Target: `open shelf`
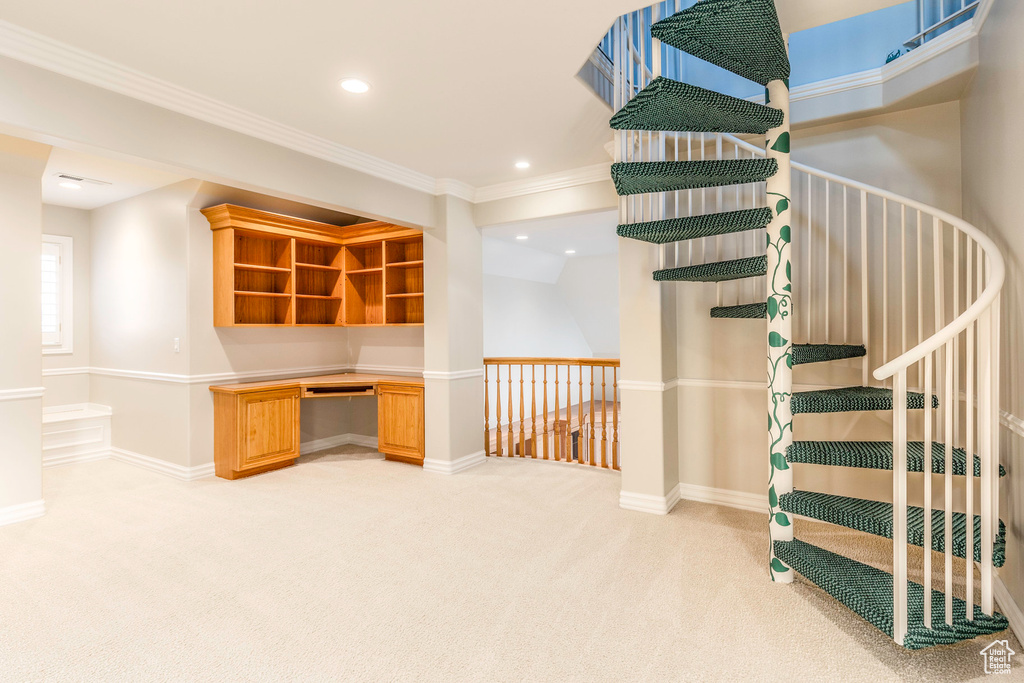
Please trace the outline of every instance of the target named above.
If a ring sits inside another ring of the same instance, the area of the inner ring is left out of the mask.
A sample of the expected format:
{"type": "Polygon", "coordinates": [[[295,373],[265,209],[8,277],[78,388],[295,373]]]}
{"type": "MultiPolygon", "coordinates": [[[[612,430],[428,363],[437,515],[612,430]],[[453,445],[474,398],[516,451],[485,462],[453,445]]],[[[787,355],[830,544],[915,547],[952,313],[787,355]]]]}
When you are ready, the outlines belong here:
{"type": "Polygon", "coordinates": [[[345,288],[345,323],[351,325],[375,325],[384,323],[383,290],[383,273],[379,270],[374,273],[364,273],[354,277],[346,277],[345,288]]]}
{"type": "Polygon", "coordinates": [[[386,255],[386,262],[389,264],[416,262],[422,263],[423,257],[423,245],[422,236],[411,237],[392,240],[388,240],[385,245],[386,255]]]}
{"type": "Polygon", "coordinates": [[[346,271],[346,275],[360,275],[377,273],[381,273],[384,269],[380,267],[374,268],[369,268],[354,270],[350,270],[346,271]]]}
{"type": "Polygon", "coordinates": [[[417,295],[391,295],[386,300],[386,323],[390,325],[421,325],[423,321],[424,301],[422,294],[417,295]]]}
{"type": "Polygon", "coordinates": [[[364,244],[349,245],[345,249],[345,269],[347,273],[379,269],[383,266],[383,242],[369,242],[364,244]]]}
{"type": "Polygon", "coordinates": [[[295,265],[318,266],[340,269],[342,265],[342,259],[343,247],[338,244],[322,243],[306,241],[295,239],[295,265]]]}
{"type": "Polygon", "coordinates": [[[388,268],[423,268],[423,260],[415,260],[413,261],[406,261],[389,263],[387,264],[388,268]]]}
{"type": "Polygon", "coordinates": [[[280,236],[261,233],[236,231],[234,243],[234,263],[244,266],[272,268],[291,271],[291,240],[280,236]]]}
{"type": "Polygon", "coordinates": [[[308,295],[341,298],[343,294],[343,280],[341,271],[313,269],[315,270],[299,269],[296,273],[296,287],[295,291],[297,295],[308,295]]]}
{"type": "Polygon", "coordinates": [[[318,270],[332,272],[340,272],[343,270],[341,267],[329,266],[305,263],[296,263],[296,270],[318,270]]]}
{"type": "Polygon", "coordinates": [[[408,298],[423,297],[423,292],[415,292],[413,293],[401,293],[387,294],[387,298],[408,298]]]}
{"type": "Polygon", "coordinates": [[[338,298],[318,297],[304,297],[296,296],[296,325],[337,325],[341,323],[342,300],[338,298]]]}
{"type": "Polygon", "coordinates": [[[240,325],[286,325],[291,324],[291,295],[244,292],[235,292],[234,313],[234,323],[240,325]]]}

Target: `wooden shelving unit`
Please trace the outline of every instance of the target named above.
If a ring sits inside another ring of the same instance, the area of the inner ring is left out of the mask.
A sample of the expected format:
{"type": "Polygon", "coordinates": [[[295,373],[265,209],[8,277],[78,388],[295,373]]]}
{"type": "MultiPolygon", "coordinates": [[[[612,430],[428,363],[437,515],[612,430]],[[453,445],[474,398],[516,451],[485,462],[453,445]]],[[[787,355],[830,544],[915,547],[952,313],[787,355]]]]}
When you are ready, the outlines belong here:
{"type": "Polygon", "coordinates": [[[401,238],[384,242],[385,260],[385,323],[392,325],[422,325],[424,316],[423,245],[422,237],[401,238]]]}
{"type": "Polygon", "coordinates": [[[382,222],[335,226],[229,205],[222,205],[202,210],[212,225],[214,245],[214,326],[374,326],[423,324],[423,233],[382,222]]]}

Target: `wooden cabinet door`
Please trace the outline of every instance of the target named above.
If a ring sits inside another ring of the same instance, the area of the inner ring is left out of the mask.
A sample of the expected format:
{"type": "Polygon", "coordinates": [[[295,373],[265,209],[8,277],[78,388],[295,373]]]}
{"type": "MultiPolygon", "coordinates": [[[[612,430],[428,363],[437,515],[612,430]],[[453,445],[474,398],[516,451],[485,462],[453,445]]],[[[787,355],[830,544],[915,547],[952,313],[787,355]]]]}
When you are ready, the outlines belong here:
{"type": "Polygon", "coordinates": [[[242,470],[260,467],[284,460],[293,460],[299,456],[300,442],[300,389],[294,388],[242,394],[238,396],[240,417],[238,423],[240,428],[237,470],[242,470]]]}
{"type": "Polygon", "coordinates": [[[424,391],[422,387],[381,384],[378,387],[378,448],[380,452],[398,459],[422,462],[425,448],[424,423],[424,391]]]}

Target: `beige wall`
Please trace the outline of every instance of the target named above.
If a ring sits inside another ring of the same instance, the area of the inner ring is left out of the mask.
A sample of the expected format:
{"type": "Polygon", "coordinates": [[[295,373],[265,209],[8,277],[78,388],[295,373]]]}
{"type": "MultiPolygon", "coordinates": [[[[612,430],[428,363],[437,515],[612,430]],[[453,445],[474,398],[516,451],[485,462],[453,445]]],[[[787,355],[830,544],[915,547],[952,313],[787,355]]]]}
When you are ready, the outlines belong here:
{"type": "MultiPolygon", "coordinates": [[[[1020,37],[1024,29],[1024,5],[1018,2],[995,2],[981,35],[980,65],[976,76],[961,104],[962,128],[964,217],[991,236],[1001,248],[1007,264],[1007,278],[1002,298],[1001,408],[1016,418],[1024,417],[1024,364],[1021,360],[1021,349],[1024,342],[1024,234],[1020,200],[1024,183],[1024,142],[1020,134],[1021,111],[1024,106],[1024,42],[1020,37]]],[[[1024,465],[1024,431],[1001,429],[1003,463],[1009,474],[1003,481],[1001,516],[1007,527],[1007,565],[1000,570],[1000,576],[1018,605],[1024,604],[1024,465]]]]}
{"type": "MultiPolygon", "coordinates": [[[[765,496],[768,472],[764,423],[765,404],[764,322],[753,320],[711,320],[709,310],[717,304],[714,285],[677,283],[679,408],[679,469],[681,483],[765,496]]],[[[955,213],[960,212],[960,117],[958,103],[948,103],[850,122],[799,130],[794,133],[794,159],[807,165],[901,194],[955,213]]],[[[797,416],[794,427],[798,439],[892,439],[889,420],[873,414],[841,414],[832,416],[797,416]]],[[[801,467],[796,473],[796,487],[880,500],[888,499],[892,480],[886,473],[843,472],[841,476],[825,467],[801,467]]],[[[841,361],[795,368],[794,377],[798,390],[826,386],[861,385],[861,361],[841,361]]],[[[874,324],[868,350],[881,348],[880,325],[874,324]]],[[[807,341],[818,341],[823,331],[818,326],[807,341]]],[[[796,341],[804,341],[801,328],[796,341]]],[[[881,363],[870,361],[872,369],[881,363]]]]}
{"type": "Polygon", "coordinates": [[[793,157],[795,161],[897,193],[958,215],[961,207],[961,176],[960,111],[957,101],[860,119],[843,123],[798,129],[793,134],[793,157]]]}
{"type": "Polygon", "coordinates": [[[42,494],[41,469],[41,432],[42,340],[40,322],[40,267],[42,220],[41,179],[50,149],[46,146],[0,136],[0,223],[7,257],[0,271],[0,286],[5,293],[3,332],[0,336],[0,434],[4,435],[0,443],[0,519],[4,518],[14,506],[41,505],[42,494]]]}
{"type": "MultiPolygon", "coordinates": [[[[72,237],[73,256],[73,328],[74,334],[72,353],[50,354],[43,356],[43,371],[73,368],[86,368],[91,365],[90,354],[91,256],[90,211],[49,205],[43,205],[42,217],[44,234],[72,237]]],[[[77,374],[44,376],[46,391],[43,400],[44,406],[76,404],[89,402],[89,375],[83,372],[77,374]]]]}

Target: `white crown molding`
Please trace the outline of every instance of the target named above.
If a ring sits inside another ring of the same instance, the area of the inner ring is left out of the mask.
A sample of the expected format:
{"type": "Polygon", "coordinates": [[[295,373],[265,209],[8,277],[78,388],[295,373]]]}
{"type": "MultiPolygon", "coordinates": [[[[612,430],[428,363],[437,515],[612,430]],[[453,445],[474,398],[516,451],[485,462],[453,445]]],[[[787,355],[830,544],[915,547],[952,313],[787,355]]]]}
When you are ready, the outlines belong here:
{"type": "Polygon", "coordinates": [[[440,380],[449,381],[479,377],[484,377],[484,372],[483,368],[469,370],[445,372],[446,371],[422,371],[422,375],[424,379],[433,380],[440,380]]]}
{"type": "Polygon", "coordinates": [[[435,184],[434,195],[448,195],[456,197],[472,203],[475,199],[476,189],[467,183],[454,179],[448,178],[437,179],[435,184]]]}
{"type": "Polygon", "coordinates": [[[470,468],[481,464],[486,461],[486,456],[484,450],[476,452],[451,461],[428,458],[424,459],[423,470],[427,472],[450,475],[458,473],[470,468]]]}
{"type": "Polygon", "coordinates": [[[678,483],[667,495],[661,496],[629,492],[624,490],[620,492],[619,505],[622,509],[659,515],[667,515],[680,500],[680,487],[678,483]]]}
{"type": "Polygon", "coordinates": [[[572,170],[539,176],[533,178],[508,182],[477,188],[474,201],[481,203],[522,196],[602,182],[611,182],[610,163],[602,163],[572,170]]]}
{"type": "Polygon", "coordinates": [[[17,388],[0,390],[0,402],[4,402],[29,399],[40,398],[44,395],[45,387],[26,387],[24,388],[17,388]]]}
{"type": "Polygon", "coordinates": [[[191,481],[214,475],[214,463],[211,462],[192,467],[186,467],[124,449],[113,447],[110,451],[110,457],[115,460],[138,466],[158,473],[170,476],[183,481],[191,481]]]}
{"type": "Polygon", "coordinates": [[[283,124],[154,77],[107,59],[5,21],[0,21],[0,55],[44,69],[259,139],[417,190],[435,194],[436,182],[433,177],[283,124]]]}
{"type": "Polygon", "coordinates": [[[45,513],[45,503],[43,499],[32,502],[8,506],[0,509],[0,526],[16,523],[29,520],[43,516],[45,513]]]}

